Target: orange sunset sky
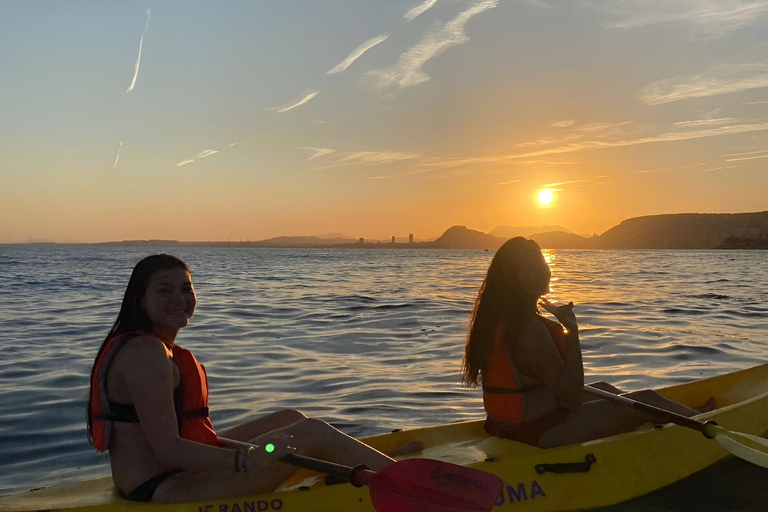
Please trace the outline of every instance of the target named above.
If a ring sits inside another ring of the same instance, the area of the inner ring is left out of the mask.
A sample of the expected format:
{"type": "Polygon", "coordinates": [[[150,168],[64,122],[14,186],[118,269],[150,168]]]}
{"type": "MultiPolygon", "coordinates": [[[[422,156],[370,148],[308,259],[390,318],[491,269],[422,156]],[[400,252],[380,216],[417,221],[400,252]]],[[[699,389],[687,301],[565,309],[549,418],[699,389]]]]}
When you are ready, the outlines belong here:
{"type": "Polygon", "coordinates": [[[652,0],[637,2],[578,0],[434,0],[340,1],[267,0],[225,2],[4,2],[0,24],[3,79],[0,83],[0,242],[87,242],[153,238],[187,240],[257,240],[282,235],[314,235],[337,232],[356,237],[387,239],[391,235],[430,238],[457,224],[487,232],[500,225],[560,225],[581,234],[601,233],[626,218],[660,213],[761,211],[768,206],[768,0],[652,0]],[[543,207],[536,199],[543,187],[553,191],[553,202],[543,207]]]}

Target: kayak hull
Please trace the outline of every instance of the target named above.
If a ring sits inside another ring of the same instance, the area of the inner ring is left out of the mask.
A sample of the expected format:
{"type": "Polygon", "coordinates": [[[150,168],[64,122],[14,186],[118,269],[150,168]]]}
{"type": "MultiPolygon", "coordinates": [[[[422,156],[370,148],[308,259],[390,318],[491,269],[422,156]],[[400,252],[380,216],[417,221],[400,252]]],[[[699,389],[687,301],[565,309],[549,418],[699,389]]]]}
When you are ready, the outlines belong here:
{"type": "MultiPolygon", "coordinates": [[[[671,424],[656,427],[647,425],[628,433],[583,443],[545,450],[515,442],[488,436],[483,429],[483,421],[479,420],[403,431],[364,438],[365,442],[387,453],[417,440],[425,448],[406,457],[430,458],[468,466],[498,475],[504,480],[504,489],[493,510],[548,512],[590,509],[622,502],[654,491],[694,474],[730,455],[715,440],[707,439],[697,431],[671,424]]],[[[0,511],[21,512],[66,510],[72,512],[115,512],[133,509],[146,509],[152,512],[262,512],[276,510],[287,512],[373,512],[367,489],[344,484],[325,486],[322,477],[301,469],[274,493],[193,503],[149,504],[125,501],[116,494],[110,477],[92,480],[0,498],[0,511]]],[[[662,395],[690,406],[702,405],[710,398],[715,399],[715,410],[698,416],[701,421],[713,420],[728,430],[760,436],[768,435],[768,368],[767,364],[725,375],[658,389],[662,395]]]]}

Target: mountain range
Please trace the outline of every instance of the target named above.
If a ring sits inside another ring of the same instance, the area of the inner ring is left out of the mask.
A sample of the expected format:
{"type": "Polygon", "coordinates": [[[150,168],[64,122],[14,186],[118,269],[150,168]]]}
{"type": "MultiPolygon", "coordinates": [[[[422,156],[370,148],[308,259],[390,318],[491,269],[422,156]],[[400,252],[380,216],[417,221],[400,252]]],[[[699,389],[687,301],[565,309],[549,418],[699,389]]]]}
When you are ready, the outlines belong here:
{"type": "Polygon", "coordinates": [[[600,235],[584,236],[576,234],[560,226],[503,226],[495,228],[489,233],[469,229],[464,226],[452,226],[434,241],[416,241],[412,243],[397,238],[397,242],[356,239],[338,233],[316,236],[282,236],[260,241],[220,242],[181,242],[169,240],[135,240],[106,243],[110,245],[176,245],[308,248],[316,247],[355,248],[429,248],[452,249],[496,249],[513,236],[523,236],[533,239],[544,249],[768,249],[768,211],[750,213],[722,214],[692,213],[652,215],[627,219],[600,235]]]}

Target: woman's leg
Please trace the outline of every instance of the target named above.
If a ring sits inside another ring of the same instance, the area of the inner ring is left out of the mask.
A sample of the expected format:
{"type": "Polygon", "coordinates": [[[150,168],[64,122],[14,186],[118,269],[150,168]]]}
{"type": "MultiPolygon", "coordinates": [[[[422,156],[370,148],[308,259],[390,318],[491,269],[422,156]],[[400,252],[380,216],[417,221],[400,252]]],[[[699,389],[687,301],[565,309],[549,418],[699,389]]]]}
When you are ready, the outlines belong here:
{"type": "Polygon", "coordinates": [[[571,412],[563,422],[550,429],[541,436],[538,446],[542,448],[548,448],[587,441],[631,431],[649,421],[648,417],[632,409],[604,400],[595,400],[586,402],[571,412]]]}
{"type": "Polygon", "coordinates": [[[285,409],[247,422],[219,432],[219,437],[244,442],[268,432],[276,430],[290,425],[302,420],[307,419],[307,416],[297,410],[289,409],[285,409]]]}
{"type": "Polygon", "coordinates": [[[263,434],[249,441],[251,444],[260,445],[269,442],[271,437],[287,436],[287,444],[296,449],[296,453],[350,466],[362,464],[373,470],[379,470],[395,461],[393,459],[369,446],[342,432],[323,421],[311,418],[306,418],[287,427],[263,434]]]}
{"type": "MultiPolygon", "coordinates": [[[[624,395],[628,398],[682,415],[690,417],[704,411],[695,410],[679,403],[665,398],[654,391],[650,390],[642,390],[639,391],[628,393],[624,395]]],[[[654,420],[659,420],[659,417],[653,416],[654,420]]]]}
{"type": "MultiPolygon", "coordinates": [[[[273,460],[271,455],[257,449],[250,457],[263,459],[263,466],[255,462],[247,473],[221,472],[195,472],[187,471],[174,475],[160,485],[155,492],[153,498],[153,502],[171,502],[196,501],[252,494],[271,492],[299,468],[273,460]]],[[[305,418],[289,425],[260,435],[248,441],[259,446],[282,438],[300,454],[351,466],[362,464],[374,470],[378,470],[392,463],[393,459],[336,429],[330,425],[320,420],[305,418]]]]}

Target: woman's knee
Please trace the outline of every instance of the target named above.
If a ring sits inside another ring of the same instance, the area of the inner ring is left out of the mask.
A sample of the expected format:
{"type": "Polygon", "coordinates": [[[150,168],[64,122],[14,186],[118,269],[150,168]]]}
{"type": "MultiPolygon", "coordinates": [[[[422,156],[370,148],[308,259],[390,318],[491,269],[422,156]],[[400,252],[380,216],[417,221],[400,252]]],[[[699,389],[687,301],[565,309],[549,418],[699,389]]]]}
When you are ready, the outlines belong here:
{"type": "Polygon", "coordinates": [[[597,389],[609,392],[615,394],[619,394],[623,393],[623,391],[609,383],[602,381],[598,381],[591,383],[587,384],[587,386],[597,389]]]}
{"type": "Polygon", "coordinates": [[[286,424],[295,423],[309,418],[305,414],[297,410],[293,409],[285,409],[275,413],[281,422],[286,424]]]}

